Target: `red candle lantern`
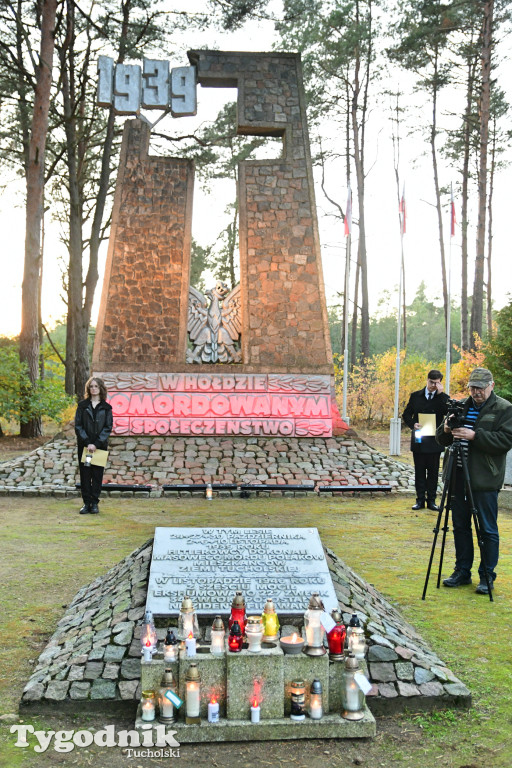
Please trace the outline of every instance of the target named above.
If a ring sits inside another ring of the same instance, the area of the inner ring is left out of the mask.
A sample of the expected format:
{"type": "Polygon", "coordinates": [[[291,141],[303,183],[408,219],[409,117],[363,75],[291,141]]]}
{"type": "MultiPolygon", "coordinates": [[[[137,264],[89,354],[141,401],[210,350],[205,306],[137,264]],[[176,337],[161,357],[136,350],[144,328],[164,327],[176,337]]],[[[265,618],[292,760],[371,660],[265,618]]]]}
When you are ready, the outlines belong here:
{"type": "Polygon", "coordinates": [[[246,614],[245,601],[241,591],[236,591],[231,607],[231,613],[228,624],[230,631],[234,622],[238,622],[242,637],[245,633],[246,621],[246,614]]]}
{"type": "Polygon", "coordinates": [[[243,641],[243,637],[241,629],[239,623],[235,620],[231,626],[230,633],[228,639],[228,647],[230,652],[236,653],[242,650],[243,641]]]}
{"type": "Polygon", "coordinates": [[[331,615],[336,624],[327,635],[327,639],[329,648],[329,655],[332,660],[343,660],[344,656],[344,649],[346,634],[346,628],[343,623],[341,613],[336,609],[331,612],[331,615]]]}

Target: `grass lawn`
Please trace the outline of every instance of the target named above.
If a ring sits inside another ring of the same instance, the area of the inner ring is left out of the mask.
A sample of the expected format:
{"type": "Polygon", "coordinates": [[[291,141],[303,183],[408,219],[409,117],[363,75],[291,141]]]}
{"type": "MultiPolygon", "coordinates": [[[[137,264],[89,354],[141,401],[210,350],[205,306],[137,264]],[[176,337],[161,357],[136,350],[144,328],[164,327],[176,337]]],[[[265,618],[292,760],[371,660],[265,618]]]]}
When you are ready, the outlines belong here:
{"type": "MultiPolygon", "coordinates": [[[[0,498],[0,520],[2,535],[0,566],[1,628],[0,659],[0,713],[16,713],[21,693],[38,655],[69,602],[80,587],[92,580],[152,536],[155,526],[317,526],[323,542],[394,602],[474,695],[471,711],[417,714],[379,719],[375,740],[292,742],[190,746],[181,748],[180,758],[170,762],[181,768],[209,766],[291,766],[312,768],[359,765],[369,768],[508,768],[512,765],[512,665],[511,605],[512,601],[512,502],[502,493],[500,517],[501,553],[494,603],[474,593],[474,587],[436,590],[432,576],[425,603],[420,599],[432,541],[435,513],[411,511],[412,497],[392,496],[330,499],[168,500],[103,500],[99,517],[78,516],[79,500],[0,498]]],[[[144,758],[130,759],[118,749],[89,748],[60,755],[51,749],[42,754],[14,747],[15,737],[9,733],[9,725],[3,725],[0,740],[0,767],[69,765],[117,768],[124,766],[170,765],[169,761],[144,758]]],[[[99,728],[110,722],[121,728],[133,725],[109,719],[61,717],[23,719],[38,729],[99,728]]],[[[451,573],[453,547],[450,532],[443,575],[451,573]]]]}

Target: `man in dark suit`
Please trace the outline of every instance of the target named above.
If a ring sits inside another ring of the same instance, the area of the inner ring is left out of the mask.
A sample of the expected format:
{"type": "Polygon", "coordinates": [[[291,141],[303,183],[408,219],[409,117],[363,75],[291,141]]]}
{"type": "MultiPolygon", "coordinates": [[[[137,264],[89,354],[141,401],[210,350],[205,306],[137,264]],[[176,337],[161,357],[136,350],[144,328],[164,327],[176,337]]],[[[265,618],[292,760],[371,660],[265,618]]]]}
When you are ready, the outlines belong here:
{"type": "Polygon", "coordinates": [[[419,414],[435,414],[436,428],[441,424],[447,412],[447,403],[449,396],[443,392],[442,377],[441,371],[433,369],[428,374],[426,387],[411,394],[409,400],[402,417],[407,426],[412,430],[411,439],[411,449],[414,457],[415,473],[416,502],[411,509],[416,510],[424,508],[426,503],[428,510],[439,511],[436,502],[436,496],[439,472],[440,455],[443,448],[436,442],[434,430],[434,436],[424,436],[420,433],[421,427],[419,414]]]}

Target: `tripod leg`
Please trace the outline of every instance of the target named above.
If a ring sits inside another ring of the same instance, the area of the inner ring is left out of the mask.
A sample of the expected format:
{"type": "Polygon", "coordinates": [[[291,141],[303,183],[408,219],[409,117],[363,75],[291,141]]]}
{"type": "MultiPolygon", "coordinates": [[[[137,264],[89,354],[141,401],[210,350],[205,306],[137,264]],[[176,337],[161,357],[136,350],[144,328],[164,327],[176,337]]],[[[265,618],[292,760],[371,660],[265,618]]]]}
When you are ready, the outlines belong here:
{"type": "Polygon", "coordinates": [[[473,492],[471,486],[466,456],[461,451],[462,464],[466,487],[467,496],[470,506],[471,513],[474,525],[477,541],[480,551],[481,562],[484,570],[485,579],[488,591],[490,601],[493,602],[492,590],[492,586],[490,582],[485,558],[484,547],[484,542],[481,533],[481,528],[479,514],[474,502],[473,492]]]}
{"type": "MultiPolygon", "coordinates": [[[[448,460],[447,471],[448,482],[444,484],[440,502],[438,515],[435,526],[433,530],[434,536],[424,587],[421,600],[425,600],[426,593],[432,565],[438,535],[440,528],[440,524],[446,500],[451,498],[452,487],[455,467],[453,451],[450,449],[448,460]]],[[[446,508],[445,525],[445,529],[447,525],[449,506],[449,501],[446,508]]],[[[443,549],[441,555],[441,560],[444,548],[445,532],[443,539],[443,549]]],[[[439,570],[438,582],[437,586],[439,587],[440,575],[439,570]]]]}

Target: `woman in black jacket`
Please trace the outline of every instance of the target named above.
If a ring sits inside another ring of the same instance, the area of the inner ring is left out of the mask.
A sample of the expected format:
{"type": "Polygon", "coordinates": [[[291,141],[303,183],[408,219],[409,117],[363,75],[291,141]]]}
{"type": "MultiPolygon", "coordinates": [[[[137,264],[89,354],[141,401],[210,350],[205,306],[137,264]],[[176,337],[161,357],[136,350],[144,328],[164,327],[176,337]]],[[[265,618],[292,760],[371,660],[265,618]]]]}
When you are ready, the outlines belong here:
{"type": "Polygon", "coordinates": [[[112,407],[106,400],[107,390],[103,381],[95,376],[86,381],[84,399],[78,403],[75,418],[75,432],[77,436],[78,454],[82,498],[84,503],[79,514],[95,514],[99,512],[98,504],[101,491],[104,468],[82,461],[83,448],[87,448],[87,454],[93,454],[96,449],[106,450],[113,423],[112,407]]]}

